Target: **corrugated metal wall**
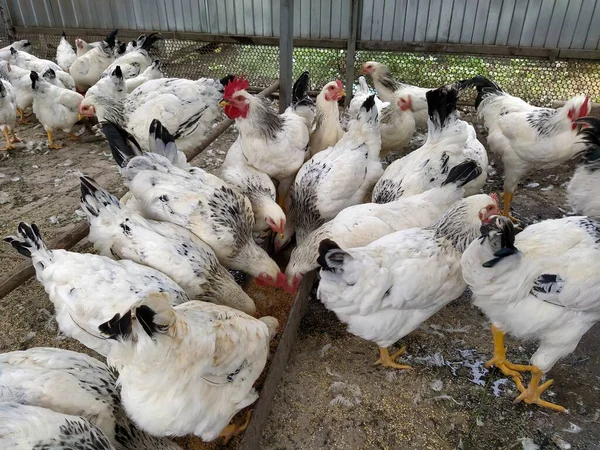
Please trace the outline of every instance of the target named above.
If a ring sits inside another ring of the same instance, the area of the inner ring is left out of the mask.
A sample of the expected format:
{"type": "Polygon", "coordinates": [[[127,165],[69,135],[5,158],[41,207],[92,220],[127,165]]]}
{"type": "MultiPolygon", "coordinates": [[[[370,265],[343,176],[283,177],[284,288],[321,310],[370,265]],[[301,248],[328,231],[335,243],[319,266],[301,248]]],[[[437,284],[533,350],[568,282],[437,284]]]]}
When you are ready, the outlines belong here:
{"type": "MultiPolygon", "coordinates": [[[[600,34],[600,0],[363,0],[358,40],[368,41],[424,42],[598,50],[600,34]]],[[[89,28],[193,32],[222,35],[237,35],[277,37],[279,33],[279,0],[5,0],[14,25],[22,27],[89,28]]],[[[295,0],[294,37],[307,39],[347,39],[351,0],[295,0]]]]}

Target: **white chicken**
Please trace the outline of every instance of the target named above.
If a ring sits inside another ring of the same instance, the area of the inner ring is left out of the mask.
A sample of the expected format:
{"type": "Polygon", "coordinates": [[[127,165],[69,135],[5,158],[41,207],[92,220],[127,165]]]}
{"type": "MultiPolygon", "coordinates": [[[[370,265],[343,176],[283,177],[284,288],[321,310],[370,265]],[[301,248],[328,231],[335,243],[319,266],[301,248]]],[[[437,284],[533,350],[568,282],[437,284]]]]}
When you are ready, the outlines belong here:
{"type": "MultiPolygon", "coordinates": [[[[408,94],[404,94],[394,93],[392,102],[383,102],[376,96],[375,101],[379,114],[380,129],[381,137],[381,147],[380,158],[383,160],[390,152],[399,150],[409,143],[415,131],[415,121],[412,109],[412,97],[408,94]]],[[[351,117],[355,117],[358,110],[366,98],[371,95],[365,78],[362,75],[359,79],[359,87],[350,103],[347,114],[351,117]]]]}
{"type": "Polygon", "coordinates": [[[148,53],[154,44],[162,38],[159,33],[151,33],[143,39],[142,43],[129,53],[126,52],[109,65],[102,73],[101,78],[110,75],[116,66],[120,66],[125,80],[137,77],[139,75],[145,71],[152,63],[152,59],[148,53]]]}
{"type": "Polygon", "coordinates": [[[17,351],[0,354],[0,406],[4,402],[11,401],[35,407],[62,414],[70,414],[81,417],[100,429],[116,450],[143,450],[147,449],[166,450],[181,450],[179,446],[165,438],[154,437],[138,429],[127,417],[120,403],[116,374],[103,363],[85,354],[54,348],[34,348],[24,351],[17,351]]]}
{"type": "Polygon", "coordinates": [[[540,385],[542,377],[562,358],[573,352],[584,334],[600,319],[600,274],[597,269],[600,262],[600,222],[593,218],[582,216],[542,221],[526,228],[516,236],[514,226],[508,218],[499,216],[481,228],[481,237],[472,243],[462,257],[463,276],[473,293],[473,302],[491,319],[494,342],[494,356],[485,366],[496,365],[505,375],[512,376],[520,393],[516,400],[565,412],[562,406],[542,400],[540,396],[553,383],[552,379],[540,385]],[[538,342],[539,346],[530,361],[530,367],[507,362],[504,332],[519,338],[538,342]],[[522,385],[520,372],[531,372],[531,380],[527,388],[522,385]]]}
{"type": "Polygon", "coordinates": [[[567,187],[567,198],[570,205],[577,214],[585,215],[600,218],[600,196],[598,196],[597,189],[600,184],[600,120],[592,117],[585,117],[578,120],[576,124],[586,126],[578,133],[587,146],[583,151],[582,161],[576,170],[567,187]]]}
{"type": "Polygon", "coordinates": [[[346,95],[341,81],[336,80],[326,84],[316,98],[316,110],[313,128],[311,131],[309,143],[310,151],[310,156],[314,156],[315,154],[335,145],[342,137],[345,131],[341,128],[338,101],[346,95]]]}
{"type": "Polygon", "coordinates": [[[0,60],[0,76],[11,83],[16,100],[16,112],[19,117],[19,123],[26,123],[24,110],[32,106],[34,97],[30,75],[30,71],[13,65],[6,61],[0,60]]]}
{"type": "Polygon", "coordinates": [[[162,294],[150,294],[147,298],[137,303],[125,314],[114,318],[100,327],[103,333],[117,341],[108,357],[108,363],[119,371],[118,382],[121,388],[121,401],[129,417],[142,429],[156,436],[176,436],[194,434],[206,441],[212,441],[220,435],[227,439],[239,433],[247,426],[247,422],[241,427],[229,423],[235,414],[253,403],[259,397],[253,386],[265,366],[269,350],[269,343],[279,325],[273,317],[264,317],[259,320],[233,309],[208,303],[193,301],[172,308],[162,294]]]}
{"type": "Polygon", "coordinates": [[[136,77],[125,80],[126,87],[127,93],[131,93],[131,92],[142,84],[148,81],[157,79],[164,78],[164,75],[161,69],[161,65],[160,60],[156,59],[145,70],[136,77]]]}
{"type": "Polygon", "coordinates": [[[427,92],[427,100],[429,107],[428,138],[423,146],[389,165],[373,190],[372,201],[376,203],[384,203],[396,200],[403,196],[414,195],[435,187],[439,187],[446,177],[450,168],[466,160],[474,160],[482,169],[482,173],[465,186],[465,195],[469,196],[480,192],[487,179],[488,158],[484,146],[477,140],[476,133],[472,125],[460,119],[456,110],[456,102],[461,84],[445,86],[427,92]]]}
{"type": "Polygon", "coordinates": [[[6,146],[0,149],[0,151],[13,149],[15,147],[12,144],[19,141],[14,132],[14,129],[16,121],[16,99],[12,85],[8,81],[0,79],[0,128],[1,128],[6,140],[6,146]]]}
{"type": "MultiPolygon", "coordinates": [[[[68,79],[63,82],[60,78],[60,74],[65,74],[65,72],[60,71],[57,77],[57,72],[50,68],[48,68],[42,72],[42,76],[44,80],[53,85],[57,87],[70,90],[75,91],[75,87],[74,82],[71,83],[68,79]]],[[[72,80],[70,75],[66,74],[72,80]]]]}
{"type": "Polygon", "coordinates": [[[212,249],[205,243],[185,228],[166,222],[160,222],[149,220],[130,210],[109,193],[103,189],[90,177],[81,176],[81,208],[87,214],[90,225],[90,232],[88,238],[99,254],[115,259],[127,259],[160,270],[170,277],[183,288],[191,299],[205,301],[227,306],[240,310],[248,314],[255,314],[256,308],[253,301],[236,283],[232,276],[218,261],[212,249]]]}
{"type": "Polygon", "coordinates": [[[74,61],[78,56],[75,51],[67,39],[65,32],[63,31],[56,53],[56,61],[62,70],[68,73],[71,66],[74,61]]]}
{"type": "Polygon", "coordinates": [[[89,449],[88,444],[94,442],[93,450],[117,450],[100,429],[82,417],[58,413],[49,409],[12,402],[0,402],[0,448],[15,450],[29,450],[39,448],[50,450],[77,449],[89,449]]]}
{"type": "Polygon", "coordinates": [[[294,212],[297,242],[301,244],[308,234],[327,221],[332,219],[344,208],[361,203],[368,190],[372,187],[382,174],[383,170],[379,155],[381,144],[377,110],[372,94],[363,104],[356,118],[349,123],[348,130],[336,145],[317,154],[304,164],[297,174],[294,185],[291,208],[294,212]]]}
{"type": "Polygon", "coordinates": [[[466,161],[451,169],[442,186],[411,197],[403,197],[396,201],[384,204],[369,203],[352,206],[344,209],[337,216],[308,235],[292,252],[285,272],[288,284],[287,290],[292,293],[297,290],[304,275],[319,267],[318,260],[320,242],[325,239],[331,239],[344,248],[362,247],[388,234],[405,229],[427,227],[434,223],[456,202],[463,198],[464,190],[463,186],[481,173],[481,169],[474,161],[466,161]]]}
{"type": "Polygon", "coordinates": [[[378,95],[383,101],[391,103],[400,97],[408,95],[412,100],[412,109],[414,113],[414,119],[417,128],[426,128],[428,125],[428,103],[426,97],[426,93],[431,89],[411,85],[401,82],[395,80],[387,67],[374,61],[370,61],[365,63],[362,68],[362,73],[371,76],[378,95]]]}
{"type": "MultiPolygon", "coordinates": [[[[80,56],[78,56],[72,64],[69,71],[76,84],[77,92],[84,93],[99,80],[104,71],[114,60],[114,51],[116,36],[118,30],[114,30],[106,39],[80,56]]],[[[78,52],[79,50],[79,42],[78,44],[78,52]]]]}
{"type": "MultiPolygon", "coordinates": [[[[179,150],[184,152],[197,146],[199,142],[211,128],[214,121],[220,114],[218,105],[223,95],[224,86],[232,77],[226,77],[221,80],[206,79],[192,80],[172,78],[163,78],[149,81],[141,85],[123,99],[121,96],[113,97],[108,93],[116,90],[93,91],[87,94],[80,108],[80,113],[87,117],[97,117],[99,122],[112,122],[124,128],[135,137],[142,147],[148,148],[148,129],[153,119],[158,119],[167,129],[172,130],[179,150]]],[[[103,78],[108,84],[112,77],[103,78]]]]}
{"type": "Polygon", "coordinates": [[[31,48],[31,42],[28,40],[19,40],[21,41],[16,41],[9,45],[0,49],[0,60],[8,61],[12,54],[10,49],[13,48],[18,51],[23,52],[29,52],[31,48]]]}
{"type": "Polygon", "coordinates": [[[487,141],[491,151],[501,157],[504,165],[504,215],[516,221],[509,213],[514,193],[522,176],[531,168],[541,169],[554,167],[570,159],[585,148],[577,136],[578,126],[575,122],[580,118],[588,115],[590,110],[589,97],[577,96],[568,101],[562,108],[554,109],[535,107],[516,97],[509,95],[493,82],[483,77],[479,76],[467,81],[477,87],[478,94],[475,103],[478,115],[482,118],[488,131],[487,141]]]}
{"type": "Polygon", "coordinates": [[[184,291],[170,278],[157,270],[125,260],[116,261],[100,255],[75,253],[63,250],[51,250],[47,248],[36,225],[31,225],[21,222],[18,227],[18,236],[7,236],[4,240],[10,244],[21,254],[32,259],[38,281],[43,285],[56,310],[56,319],[62,333],[78,340],[89,348],[103,355],[107,355],[111,341],[103,338],[96,331],[98,326],[117,313],[123,313],[137,300],[146,296],[148,292],[166,292],[174,304],[185,302],[188,298],[184,291]]]}
{"type": "Polygon", "coordinates": [[[278,203],[284,210],[286,195],[307,155],[310,129],[314,116],[312,100],[308,96],[309,74],[305,71],[294,84],[292,104],[281,116],[272,110],[264,99],[247,93],[248,81],[243,78],[235,78],[226,85],[222,104],[225,114],[236,122],[241,142],[243,155],[248,165],[267,174],[271,177],[279,181],[278,192],[278,203]]]}
{"type": "MultiPolygon", "coordinates": [[[[213,249],[219,260],[225,267],[243,271],[267,284],[276,284],[283,277],[276,263],[253,241],[254,216],[249,200],[236,189],[230,186],[218,177],[198,168],[186,170],[173,165],[169,159],[156,153],[146,153],[142,155],[125,140],[116,136],[123,136],[114,124],[106,124],[102,130],[115,129],[105,133],[117,162],[121,168],[121,174],[133,197],[141,208],[144,218],[169,222],[186,228],[205,242],[213,249]]],[[[166,137],[166,129],[161,128],[166,137]]]]}
{"type": "Polygon", "coordinates": [[[70,134],[72,138],[77,139],[76,135],[72,133],[72,128],[79,119],[78,108],[84,97],[79,93],[52,85],[42,78],[35,72],[31,72],[30,75],[32,89],[34,94],[33,111],[39,121],[44,127],[47,133],[49,149],[59,149],[63,147],[53,142],[53,130],[61,130],[66,133],[70,134]]]}
{"type": "Polygon", "coordinates": [[[286,217],[276,200],[276,189],[274,183],[268,175],[248,165],[243,155],[242,147],[239,137],[227,152],[225,159],[219,170],[219,176],[226,182],[237,189],[248,198],[252,206],[255,220],[254,231],[263,231],[270,228],[277,233],[285,233],[286,217]]]}
{"type": "Polygon", "coordinates": [[[91,50],[96,47],[100,46],[100,45],[102,41],[95,42],[91,43],[88,43],[84,40],[79,38],[75,40],[76,48],[76,57],[78,58],[91,50]]]}
{"type": "Polygon", "coordinates": [[[411,367],[394,362],[404,351],[404,347],[390,356],[388,347],[415,329],[444,306],[461,295],[467,286],[461,275],[460,259],[463,251],[479,234],[479,227],[499,211],[497,204],[489,195],[481,194],[463,199],[450,208],[434,225],[427,228],[415,228],[396,232],[383,237],[362,248],[342,249],[333,241],[326,239],[321,242],[318,261],[322,269],[317,295],[326,308],[334,312],[341,321],[348,325],[348,332],[378,344],[380,356],[377,363],[385,367],[403,369],[411,367]]]}
{"type": "Polygon", "coordinates": [[[27,70],[41,72],[48,68],[62,72],[62,69],[55,63],[49,60],[42,59],[24,51],[19,51],[11,47],[10,51],[11,54],[8,60],[12,65],[15,65],[27,70]]]}

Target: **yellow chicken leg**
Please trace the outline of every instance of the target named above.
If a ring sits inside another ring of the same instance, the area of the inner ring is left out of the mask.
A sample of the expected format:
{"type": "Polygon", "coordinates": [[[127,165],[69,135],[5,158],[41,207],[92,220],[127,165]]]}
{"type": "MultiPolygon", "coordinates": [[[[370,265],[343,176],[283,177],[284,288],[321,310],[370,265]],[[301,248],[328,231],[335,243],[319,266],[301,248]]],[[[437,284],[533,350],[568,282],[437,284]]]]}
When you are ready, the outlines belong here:
{"type": "Polygon", "coordinates": [[[6,147],[0,148],[0,151],[9,150],[16,148],[12,145],[7,126],[3,130],[4,135],[7,143],[6,147]]]}
{"type": "Polygon", "coordinates": [[[16,135],[13,129],[12,131],[11,129],[10,133],[11,139],[11,143],[20,143],[21,141],[16,135]]]}
{"type": "Polygon", "coordinates": [[[379,351],[380,355],[378,360],[373,365],[378,365],[380,364],[384,367],[399,369],[412,369],[411,365],[405,365],[396,363],[395,360],[400,356],[406,352],[406,348],[405,346],[390,356],[388,348],[379,347],[379,351]]]}
{"type": "Polygon", "coordinates": [[[530,371],[533,366],[521,365],[514,364],[506,360],[506,351],[504,333],[492,324],[491,328],[494,344],[494,351],[492,359],[486,362],[484,366],[487,368],[491,367],[492,365],[496,367],[505,375],[514,378],[520,379],[521,377],[520,371],[530,371]]]}
{"type": "Polygon", "coordinates": [[[75,134],[70,132],[71,133],[68,133],[71,138],[71,140],[76,141],[81,137],[75,134]]]}
{"type": "Polygon", "coordinates": [[[26,124],[30,122],[23,117],[25,117],[24,112],[21,108],[17,108],[17,113],[19,117],[18,123],[21,124],[26,124]]]}
{"type": "Polygon", "coordinates": [[[63,148],[63,146],[61,145],[55,144],[53,140],[53,135],[51,130],[47,130],[47,135],[50,149],[58,149],[56,150],[63,148]]]}
{"type": "Polygon", "coordinates": [[[248,410],[246,413],[244,423],[241,425],[237,425],[232,423],[226,426],[221,432],[219,437],[223,437],[223,444],[226,445],[230,442],[229,441],[240,434],[245,431],[249,424],[251,416],[252,411],[248,410]]]}
{"type": "Polygon", "coordinates": [[[532,366],[531,370],[532,378],[527,388],[524,388],[520,380],[516,383],[518,388],[521,393],[515,400],[516,403],[523,401],[527,404],[534,404],[560,412],[566,412],[565,408],[559,405],[545,401],[540,398],[541,394],[547,390],[553,383],[553,380],[549,380],[541,385],[539,384],[542,377],[542,372],[537,366],[532,366]]]}
{"type": "Polygon", "coordinates": [[[514,223],[519,223],[520,221],[512,216],[511,216],[510,212],[510,208],[512,201],[513,197],[513,193],[511,192],[504,191],[503,196],[504,206],[503,213],[502,215],[508,218],[514,223]]]}

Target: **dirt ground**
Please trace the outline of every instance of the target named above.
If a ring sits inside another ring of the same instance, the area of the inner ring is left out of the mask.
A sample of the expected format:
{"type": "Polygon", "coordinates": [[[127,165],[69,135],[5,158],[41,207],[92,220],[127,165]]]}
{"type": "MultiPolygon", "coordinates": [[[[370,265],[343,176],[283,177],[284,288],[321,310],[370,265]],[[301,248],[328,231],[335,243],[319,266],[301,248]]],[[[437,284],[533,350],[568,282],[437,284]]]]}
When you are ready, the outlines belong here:
{"type": "MultiPolygon", "coordinates": [[[[512,402],[516,392],[514,384],[495,371],[488,373],[482,363],[490,357],[492,342],[486,319],[470,302],[467,293],[448,306],[399,344],[408,346],[404,361],[415,367],[413,371],[394,371],[371,365],[377,358],[376,346],[346,333],[344,326],[313,297],[310,302],[285,374],[274,402],[259,449],[528,449],[600,449],[600,353],[595,345],[600,339],[600,326],[595,326],[584,338],[575,352],[557,365],[550,374],[557,382],[546,395],[548,399],[566,407],[570,414],[561,414],[512,402]]],[[[65,148],[57,151],[46,149],[43,129],[34,121],[34,125],[18,126],[17,133],[25,145],[14,151],[0,153],[0,235],[13,234],[19,221],[35,221],[48,241],[69,230],[75,223],[86,219],[78,212],[79,194],[78,170],[85,172],[118,196],[125,191],[105,141],[75,142],[65,139],[65,148]]],[[[0,300],[0,352],[40,346],[49,346],[85,351],[77,342],[59,335],[52,314],[52,306],[42,288],[34,279],[0,300]]],[[[542,219],[560,217],[569,212],[563,192],[575,165],[570,164],[553,171],[533,172],[523,180],[514,200],[514,214],[528,224],[542,219]]],[[[233,126],[192,163],[208,170],[216,170],[236,135],[233,126]]],[[[535,344],[507,339],[511,361],[525,363],[535,350],[535,344]]],[[[3,277],[24,260],[7,245],[0,248],[0,271],[3,277]]],[[[501,168],[490,154],[495,169],[489,179],[485,192],[500,192],[502,180],[501,168]]],[[[90,246],[82,243],[75,250],[89,252],[90,246]]],[[[462,117],[474,119],[468,109],[462,117]]],[[[485,133],[478,125],[483,142],[485,133]]],[[[421,145],[417,138],[412,147],[421,145]]]]}

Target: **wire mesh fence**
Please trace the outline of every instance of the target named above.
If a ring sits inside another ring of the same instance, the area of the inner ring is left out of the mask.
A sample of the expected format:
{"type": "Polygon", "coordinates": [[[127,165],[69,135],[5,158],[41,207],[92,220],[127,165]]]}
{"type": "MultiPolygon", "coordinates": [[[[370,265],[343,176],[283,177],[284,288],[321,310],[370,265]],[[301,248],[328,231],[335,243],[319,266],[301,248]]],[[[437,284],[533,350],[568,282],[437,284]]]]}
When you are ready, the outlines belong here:
{"type": "MultiPolygon", "coordinates": [[[[367,61],[377,61],[387,65],[398,79],[411,84],[428,87],[435,87],[477,75],[483,75],[495,81],[508,92],[536,105],[549,106],[554,100],[565,100],[577,94],[587,94],[595,101],[600,101],[600,62],[589,60],[556,60],[458,54],[434,54],[362,50],[355,53],[355,72],[358,76],[362,64],[367,61]]],[[[279,50],[277,46],[248,45],[225,43],[178,40],[165,40],[160,42],[154,56],[162,60],[165,76],[191,78],[205,77],[220,78],[227,74],[244,74],[252,86],[265,87],[277,80],[279,75],[279,50]]],[[[311,89],[317,89],[335,78],[344,79],[346,70],[346,50],[296,47],[293,52],[295,77],[307,69],[311,75],[311,89]]],[[[30,40],[33,46],[32,53],[46,59],[54,59],[60,35],[22,34],[17,38],[30,40]]],[[[85,36],[88,42],[100,40],[105,36],[85,36]]],[[[469,101],[473,93],[467,93],[463,99],[469,101]]],[[[7,39],[3,37],[1,46],[8,45],[7,39]]],[[[69,40],[73,43],[76,36],[69,36],[69,40]]]]}

